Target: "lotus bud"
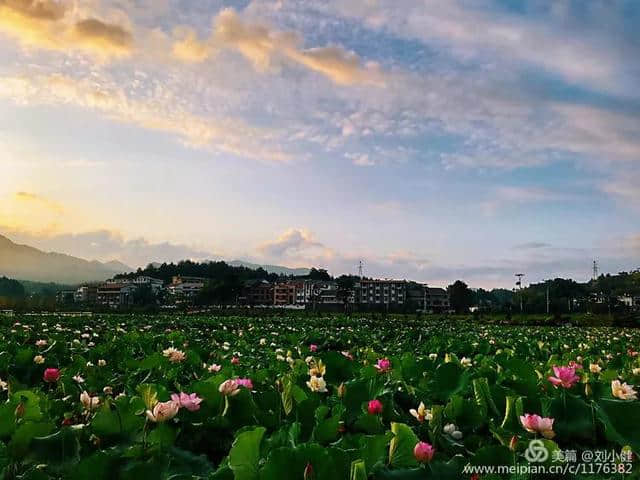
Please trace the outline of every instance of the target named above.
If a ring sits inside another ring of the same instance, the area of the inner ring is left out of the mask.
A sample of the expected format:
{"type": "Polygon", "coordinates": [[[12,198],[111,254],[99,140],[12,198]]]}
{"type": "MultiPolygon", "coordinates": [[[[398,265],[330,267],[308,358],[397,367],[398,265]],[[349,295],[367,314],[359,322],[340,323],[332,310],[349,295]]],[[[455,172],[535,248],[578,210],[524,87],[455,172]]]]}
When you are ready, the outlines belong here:
{"type": "Polygon", "coordinates": [[[432,459],[435,453],[435,450],[432,445],[426,442],[418,442],[414,448],[414,456],[417,461],[421,463],[429,463],[432,459]]]}
{"type": "Polygon", "coordinates": [[[585,395],[586,397],[590,397],[592,394],[592,388],[590,384],[588,383],[586,383],[585,386],[585,395]]]}
{"type": "Polygon", "coordinates": [[[101,442],[100,438],[93,434],[92,434],[89,439],[94,446],[98,447],[100,446],[101,442]]]}
{"type": "Polygon", "coordinates": [[[21,418],[24,416],[25,412],[25,406],[23,402],[22,401],[17,404],[14,414],[16,418],[21,418]]]}
{"type": "Polygon", "coordinates": [[[376,415],[381,414],[383,411],[383,404],[378,399],[374,399],[370,401],[369,401],[367,406],[368,412],[369,414],[376,415]]]}
{"type": "Polygon", "coordinates": [[[305,467],[303,475],[303,479],[306,480],[311,480],[315,479],[315,476],[313,468],[311,463],[309,462],[308,462],[305,467]]]}

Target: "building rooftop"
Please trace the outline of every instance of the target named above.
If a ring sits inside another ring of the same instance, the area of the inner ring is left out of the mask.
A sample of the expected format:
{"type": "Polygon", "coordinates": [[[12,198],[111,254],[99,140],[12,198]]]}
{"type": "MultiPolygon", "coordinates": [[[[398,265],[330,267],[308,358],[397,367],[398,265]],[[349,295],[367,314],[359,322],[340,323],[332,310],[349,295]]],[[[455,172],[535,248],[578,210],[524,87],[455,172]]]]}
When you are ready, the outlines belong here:
{"type": "Polygon", "coordinates": [[[427,287],[430,294],[434,294],[445,295],[447,294],[447,291],[445,289],[438,287],[427,287]]]}

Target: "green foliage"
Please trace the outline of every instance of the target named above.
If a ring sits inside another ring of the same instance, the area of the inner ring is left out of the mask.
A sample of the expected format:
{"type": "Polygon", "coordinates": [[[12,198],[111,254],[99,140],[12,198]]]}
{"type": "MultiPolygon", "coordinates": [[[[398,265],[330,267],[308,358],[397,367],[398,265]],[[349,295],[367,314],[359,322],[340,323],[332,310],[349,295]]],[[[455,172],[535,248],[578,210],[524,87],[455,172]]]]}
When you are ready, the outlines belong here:
{"type": "Polygon", "coordinates": [[[455,310],[457,314],[469,312],[469,308],[473,303],[473,293],[469,288],[467,284],[462,281],[458,280],[446,288],[449,295],[451,308],[455,310]]]}
{"type": "Polygon", "coordinates": [[[463,390],[467,384],[468,376],[456,363],[451,362],[449,363],[443,363],[436,369],[434,383],[434,389],[438,398],[443,401],[445,401],[453,394],[463,390]]]}
{"type": "Polygon", "coordinates": [[[21,298],[25,296],[25,288],[19,281],[15,280],[2,276],[0,279],[0,297],[17,298],[21,298]]]}
{"type": "Polygon", "coordinates": [[[603,399],[594,405],[600,419],[604,425],[607,437],[611,440],[623,446],[627,445],[631,447],[636,455],[640,455],[640,410],[636,402],[603,399]]]}
{"type": "Polygon", "coordinates": [[[266,429],[261,426],[252,430],[245,431],[239,434],[233,444],[229,456],[229,465],[234,474],[235,480],[256,480],[259,478],[258,473],[258,465],[260,458],[260,445],[266,429]]]}
{"type": "Polygon", "coordinates": [[[415,458],[413,452],[415,446],[419,441],[416,435],[411,428],[404,424],[398,423],[391,423],[391,431],[394,435],[389,446],[389,465],[398,468],[402,468],[416,466],[418,463],[415,458]]]}
{"type": "Polygon", "coordinates": [[[115,315],[84,317],[19,316],[0,325],[0,470],[6,478],[94,480],[135,478],[231,480],[300,480],[306,473],[307,480],[458,479],[465,465],[522,465],[528,442],[541,435],[524,430],[520,417],[527,413],[553,418],[554,438],[542,440],[548,451],[589,449],[617,451],[627,446],[640,454],[638,401],[614,399],[610,382],[616,379],[638,385],[640,360],[627,350],[640,343],[640,333],[633,330],[594,328],[505,327],[470,323],[462,319],[450,322],[421,318],[365,318],[301,316],[241,317],[115,315]],[[579,382],[568,389],[554,388],[547,379],[553,365],[564,365],[580,360],[579,382]],[[324,363],[327,392],[311,391],[308,385],[310,364],[324,363]],[[428,465],[420,465],[413,452],[419,441],[429,442],[437,451],[428,465]],[[173,408],[171,402],[179,394],[195,394],[201,403],[173,408]],[[220,391],[224,381],[250,378],[236,391],[220,391]],[[55,383],[42,380],[45,368],[60,368],[61,378],[55,383]],[[368,403],[377,398],[383,405],[382,412],[368,413],[368,403]],[[385,357],[392,363],[388,372],[375,368],[376,362],[385,357]],[[409,413],[423,402],[428,411],[420,419],[409,413]],[[169,347],[183,351],[186,357],[170,358],[169,347]],[[591,362],[602,367],[599,373],[589,372],[591,362]],[[154,417],[158,410],[171,412],[168,417],[154,417]],[[33,362],[37,354],[45,358],[43,363],[33,362]],[[319,346],[315,353],[308,347],[311,343],[319,346]]]}

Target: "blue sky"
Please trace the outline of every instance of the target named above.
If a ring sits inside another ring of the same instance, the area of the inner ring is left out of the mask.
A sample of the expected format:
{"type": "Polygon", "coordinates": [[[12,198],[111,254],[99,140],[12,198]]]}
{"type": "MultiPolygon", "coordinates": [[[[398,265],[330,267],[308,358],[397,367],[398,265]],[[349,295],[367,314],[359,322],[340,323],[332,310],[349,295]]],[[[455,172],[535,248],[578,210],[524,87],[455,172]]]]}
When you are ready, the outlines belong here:
{"type": "Polygon", "coordinates": [[[361,258],[369,275],[414,279],[440,286],[461,277],[474,286],[513,286],[513,272],[526,272],[528,282],[564,275],[585,281],[595,257],[605,272],[640,267],[640,3],[633,1],[599,1],[421,0],[182,2],[167,0],[7,0],[0,3],[0,163],[0,233],[41,248],[102,260],[118,259],[136,267],[157,260],[240,258],[260,263],[326,267],[333,273],[354,273],[361,258]]]}

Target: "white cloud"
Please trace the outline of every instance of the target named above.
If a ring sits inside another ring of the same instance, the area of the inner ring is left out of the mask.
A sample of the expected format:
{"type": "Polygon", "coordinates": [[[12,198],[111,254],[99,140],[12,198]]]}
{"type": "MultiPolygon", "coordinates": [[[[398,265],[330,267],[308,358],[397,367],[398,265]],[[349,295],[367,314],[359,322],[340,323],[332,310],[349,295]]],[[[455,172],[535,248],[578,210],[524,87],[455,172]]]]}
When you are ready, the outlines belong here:
{"type": "Polygon", "coordinates": [[[602,183],[601,187],[603,191],[622,201],[625,205],[636,209],[640,209],[640,171],[637,171],[630,174],[622,174],[625,172],[619,172],[613,175],[607,180],[602,183]]]}
{"type": "Polygon", "coordinates": [[[34,203],[38,205],[47,209],[56,214],[64,213],[64,209],[61,204],[43,196],[38,194],[23,191],[19,191],[14,194],[14,199],[19,202],[34,203]]]}
{"type": "Polygon", "coordinates": [[[77,16],[77,9],[72,9],[69,2],[54,0],[1,0],[0,5],[0,31],[15,39],[24,47],[68,52],[78,50],[90,53],[102,58],[131,55],[134,45],[133,35],[126,26],[96,18],[92,16],[81,18],[77,16]]]}
{"type": "Polygon", "coordinates": [[[322,243],[304,229],[290,229],[274,241],[259,247],[260,255],[267,254],[270,261],[289,266],[326,268],[332,275],[356,274],[359,261],[364,261],[364,275],[376,278],[389,278],[413,280],[427,283],[433,286],[446,286],[459,278],[474,287],[492,288],[496,287],[511,288],[514,284],[514,273],[522,271],[526,274],[525,282],[539,282],[545,279],[561,277],[585,281],[589,279],[592,258],[598,258],[604,272],[615,272],[632,269],[637,262],[640,245],[640,236],[630,236],[610,245],[583,247],[555,247],[542,242],[528,242],[504,252],[498,257],[492,257],[488,252],[487,257],[463,264],[445,260],[423,252],[404,250],[395,250],[388,253],[376,253],[363,249],[357,252],[345,252],[322,243]]]}
{"type": "Polygon", "coordinates": [[[491,191],[486,199],[478,203],[480,210],[486,215],[490,216],[495,214],[500,210],[506,209],[512,206],[532,206],[535,204],[547,202],[565,202],[574,201],[578,199],[576,195],[565,192],[557,191],[541,187],[523,186],[498,186],[491,191]]]}
{"type": "Polygon", "coordinates": [[[613,92],[620,92],[617,81],[621,71],[630,67],[615,52],[617,46],[613,37],[605,32],[571,30],[571,12],[561,13],[544,22],[514,15],[501,14],[493,10],[477,8],[454,1],[442,2],[438,0],[402,1],[402,6],[385,2],[345,2],[340,0],[328,2],[317,9],[332,12],[362,21],[371,28],[383,30],[404,38],[417,39],[434,48],[446,48],[462,62],[481,61],[486,63],[489,68],[504,62],[519,63],[539,67],[562,77],[570,83],[583,84],[613,92]]]}
{"type": "Polygon", "coordinates": [[[17,229],[0,225],[0,234],[5,234],[15,242],[29,245],[42,250],[62,253],[90,260],[109,261],[115,260],[120,261],[133,268],[143,267],[152,262],[175,262],[188,259],[197,260],[207,260],[216,257],[213,253],[189,246],[167,242],[154,243],[144,238],[137,238],[127,239],[120,233],[107,229],[76,233],[46,232],[40,232],[17,229]]]}
{"type": "Polygon", "coordinates": [[[263,25],[244,22],[233,9],[227,8],[218,13],[214,20],[214,28],[209,38],[202,41],[198,39],[194,30],[184,26],[177,28],[174,34],[177,38],[173,46],[173,53],[180,59],[191,62],[201,62],[223,49],[232,49],[238,51],[252,63],[257,71],[264,72],[269,70],[273,65],[285,58],[299,65],[323,75],[339,85],[365,84],[384,86],[384,77],[377,64],[370,62],[363,64],[357,55],[337,46],[317,47],[306,49],[300,47],[301,40],[296,33],[272,30],[263,25]]]}
{"type": "Polygon", "coordinates": [[[365,153],[348,153],[344,156],[351,159],[353,164],[359,166],[365,167],[369,166],[373,166],[377,163],[372,159],[370,158],[369,154],[365,153]]]}
{"type": "Polygon", "coordinates": [[[63,106],[68,104],[96,111],[118,122],[135,125],[147,129],[156,130],[176,135],[186,144],[197,147],[206,148],[260,161],[269,162],[287,162],[291,160],[291,156],[279,149],[269,149],[264,142],[274,133],[267,130],[252,127],[239,120],[231,118],[214,118],[197,115],[181,108],[177,103],[161,98],[142,100],[131,98],[121,89],[110,82],[98,83],[95,78],[81,80],[61,75],[17,77],[0,77],[0,97],[8,99],[18,104],[63,106]]]}
{"type": "Polygon", "coordinates": [[[280,235],[276,240],[265,243],[257,248],[260,253],[268,258],[275,259],[282,259],[297,260],[322,257],[327,258],[333,255],[332,251],[319,242],[315,240],[312,233],[305,229],[301,229],[291,228],[280,235]]]}

